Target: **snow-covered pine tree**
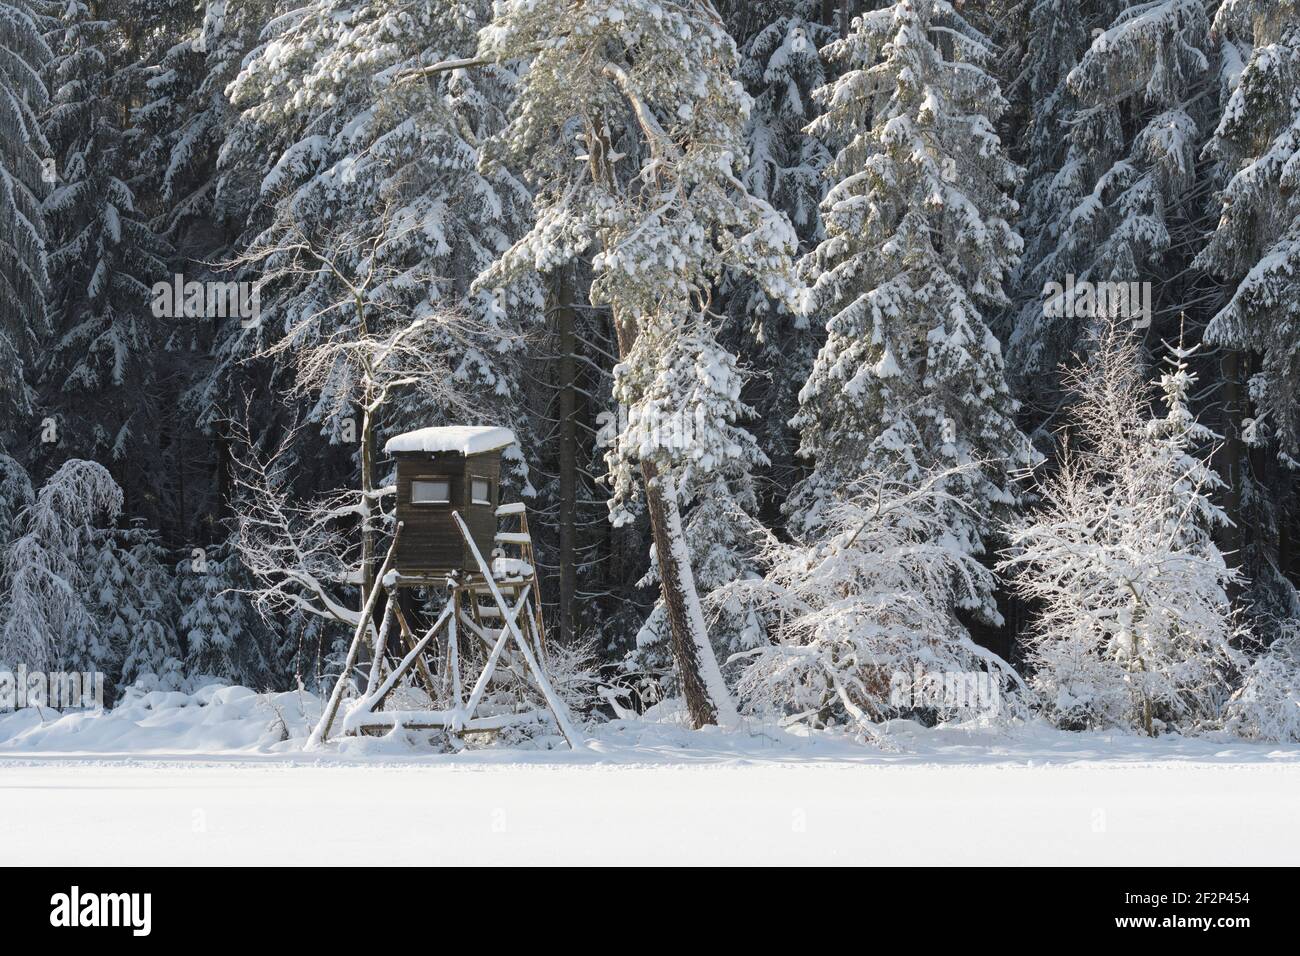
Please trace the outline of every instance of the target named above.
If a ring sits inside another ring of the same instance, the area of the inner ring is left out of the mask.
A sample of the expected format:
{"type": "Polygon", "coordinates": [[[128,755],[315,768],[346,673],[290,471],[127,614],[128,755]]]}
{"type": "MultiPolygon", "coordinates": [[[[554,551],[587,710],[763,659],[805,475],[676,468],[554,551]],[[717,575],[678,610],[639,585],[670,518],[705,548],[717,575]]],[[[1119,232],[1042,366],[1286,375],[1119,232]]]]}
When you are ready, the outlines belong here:
{"type": "Polygon", "coordinates": [[[0,660],[10,666],[21,663],[33,670],[71,669],[82,665],[85,650],[98,645],[100,625],[88,585],[97,551],[96,531],[111,523],[122,508],[122,492],[105,468],[97,463],[75,459],[67,461],[42,487],[31,507],[24,513],[23,534],[10,545],[4,560],[4,590],[8,601],[0,627],[0,660]]]}
{"type": "Polygon", "coordinates": [[[71,646],[64,652],[64,657],[75,671],[93,671],[104,675],[106,698],[115,697],[118,688],[126,646],[139,622],[135,608],[121,603],[127,586],[126,576],[129,570],[120,551],[115,529],[107,528],[93,530],[89,536],[88,551],[90,555],[85,573],[86,587],[86,605],[96,624],[71,635],[71,646]]]}
{"type": "Polygon", "coordinates": [[[819,111],[812,93],[826,83],[828,72],[817,51],[835,36],[834,26],[816,21],[820,6],[818,0],[800,0],[792,4],[776,4],[766,24],[741,45],[738,77],[754,100],[745,134],[749,145],[747,168],[741,177],[750,191],[786,214],[801,239],[816,240],[821,232],[819,206],[825,187],[822,175],[831,158],[824,144],[804,131],[819,111]]]}
{"type": "Polygon", "coordinates": [[[1070,238],[1076,243],[1099,239],[1089,276],[1133,282],[1140,278],[1170,279],[1160,271],[1161,257],[1175,245],[1179,217],[1199,219],[1199,211],[1193,207],[1197,152],[1206,111],[1197,94],[1205,90],[1210,80],[1208,18],[1204,0],[1152,0],[1127,5],[1095,39],[1067,80],[1082,112],[1121,107],[1121,132],[1129,130],[1125,153],[1095,182],[1087,209],[1077,210],[1071,225],[1085,233],[1070,238]]]}
{"type": "MultiPolygon", "coordinates": [[[[829,173],[835,182],[822,205],[827,237],[801,266],[811,286],[804,309],[827,327],[828,339],[801,394],[802,453],[814,460],[814,471],[797,489],[789,505],[795,533],[803,537],[820,527],[824,510],[865,471],[883,472],[896,481],[917,480],[934,469],[959,466],[946,493],[965,504],[953,510],[943,536],[960,554],[979,554],[994,517],[1017,501],[1011,473],[1031,463],[1034,453],[1015,423],[1016,406],[1005,381],[1001,349],[983,314],[1006,305],[1002,282],[1022,243],[1008,222],[1016,207],[1008,194],[1018,175],[991,124],[1006,106],[996,80],[983,69],[991,54],[988,41],[944,0],[902,0],[857,18],[848,36],[829,45],[825,54],[846,66],[842,78],[817,92],[826,109],[811,127],[839,150],[829,173]]],[[[972,577],[979,590],[959,596],[959,605],[996,622],[999,618],[986,578],[972,577]]]]}
{"type": "Polygon", "coordinates": [[[1092,349],[1089,364],[1073,372],[1069,380],[1078,395],[1058,472],[1040,481],[1041,506],[1010,529],[1011,546],[1000,567],[1040,612],[1025,640],[1032,684],[1049,719],[1066,728],[1128,726],[1153,735],[1161,730],[1194,731],[1220,720],[1243,659],[1233,642],[1243,635],[1227,590],[1236,577],[1211,539],[1212,528],[1227,519],[1209,496],[1219,484],[1204,444],[1216,437],[1201,427],[1189,409],[1189,393],[1196,380],[1187,363],[1194,350],[1176,347],[1161,382],[1167,411],[1161,418],[1145,419],[1149,392],[1133,332],[1108,322],[1092,349]]]}
{"type": "Polygon", "coordinates": [[[177,568],[181,613],[178,630],[185,647],[185,671],[188,677],[212,676],[240,685],[256,688],[272,686],[273,672],[277,683],[295,672],[291,668],[282,674],[268,661],[265,648],[271,643],[265,624],[240,589],[246,586],[238,557],[230,548],[222,548],[198,557],[186,557],[177,568]]]}
{"type": "Polygon", "coordinates": [[[1185,331],[1176,343],[1167,345],[1166,369],[1159,382],[1166,414],[1147,423],[1147,442],[1152,466],[1160,473],[1170,476],[1170,483],[1153,486],[1148,493],[1165,499],[1165,508],[1170,515],[1187,515],[1171,533],[1172,546],[1202,552],[1213,558],[1220,557],[1211,532],[1229,523],[1229,518],[1212,498],[1224,490],[1225,484],[1209,462],[1209,454],[1222,440],[1221,436],[1201,423],[1190,407],[1191,395],[1198,378],[1190,364],[1201,348],[1185,344],[1185,331]]]}
{"type": "Polygon", "coordinates": [[[1075,343],[1078,322],[1070,318],[1054,319],[1044,312],[1043,289],[1051,281],[1063,281],[1057,248],[1068,245],[1071,213],[1091,190],[1095,172],[1091,166],[1103,158],[1084,135],[1104,126],[1109,112],[1100,108],[1083,117],[1066,80],[1089,46],[1089,11],[1097,5],[1083,0],[1036,0],[1030,5],[1024,51],[1015,83],[1007,93],[1020,103],[1026,120],[1018,145],[1026,170],[1018,197],[1022,211],[1017,225],[1025,240],[1025,252],[1012,277],[1013,305],[1005,334],[1008,374],[1026,400],[1051,406],[1055,400],[1047,386],[1075,343]]]}
{"type": "Polygon", "coordinates": [[[152,285],[167,276],[166,247],[143,220],[131,183],[134,154],[122,123],[129,92],[121,83],[123,40],[114,21],[99,19],[82,0],[66,0],[56,27],[46,37],[56,54],[49,71],[53,103],[46,121],[46,131],[57,153],[59,180],[43,204],[51,230],[50,267],[56,287],[51,302],[56,338],[41,371],[47,403],[60,417],[61,446],[98,460],[117,462],[133,488],[151,488],[157,500],[157,427],[156,363],[163,330],[151,311],[152,285]]]}
{"type": "Polygon", "coordinates": [[[1203,274],[1189,268],[1200,239],[1207,182],[1196,160],[1210,120],[1208,89],[1212,79],[1206,0],[1076,3],[1065,0],[1042,7],[1032,54],[1054,59],[1044,75],[1059,76],[1059,67],[1078,54],[1081,30],[1092,28],[1092,40],[1068,74],[1059,95],[1040,100],[1036,121],[1046,139],[1030,162],[1047,158],[1028,185],[1026,231],[1031,237],[1030,254],[1017,282],[1018,311],[1010,334],[1008,354],[1045,419],[1061,401],[1055,371],[1077,349],[1091,341],[1090,331],[1110,316],[1079,314],[1070,309],[1045,310],[1044,294],[1048,283],[1087,282],[1152,283],[1154,336],[1176,336],[1179,313],[1213,299],[1213,290],[1202,289],[1203,274]],[[1052,138],[1065,129],[1069,146],[1059,164],[1052,157],[1052,138]]]}
{"type": "MultiPolygon", "coordinates": [[[[288,257],[274,254],[298,229],[346,274],[378,270],[388,278],[371,291],[375,334],[390,330],[397,316],[425,318],[435,311],[460,310],[470,321],[450,332],[427,322],[428,350],[444,355],[449,377],[477,404],[479,416],[526,431],[514,418],[518,399],[512,355],[521,345],[523,331],[540,318],[541,294],[535,281],[500,290],[469,291],[469,282],[509,246],[528,221],[530,195],[524,185],[503,169],[485,175],[477,169],[479,143],[501,126],[513,76],[507,68],[457,71],[402,84],[393,81],[421,64],[467,55],[490,8],[484,0],[443,0],[432,4],[401,0],[375,0],[359,5],[332,0],[315,0],[272,22],[228,89],[241,117],[223,149],[225,179],[261,182],[251,208],[255,230],[246,256],[265,252],[273,269],[288,257]]],[[[261,309],[268,326],[292,334],[297,349],[320,339],[351,309],[347,285],[318,268],[304,270],[265,292],[261,309]]],[[[341,378],[311,414],[328,436],[337,438],[340,417],[355,416],[355,408],[336,399],[351,386],[341,378]]],[[[440,423],[448,412],[437,403],[400,402],[402,425],[440,423]]],[[[516,460],[517,480],[526,484],[526,467],[516,460]]]]}
{"type": "Polygon", "coordinates": [[[212,260],[242,224],[243,194],[233,183],[227,184],[226,196],[218,196],[217,156],[236,116],[224,89],[238,73],[241,60],[254,45],[261,29],[276,5],[264,0],[209,0],[194,10],[181,12],[165,19],[155,62],[145,65],[144,102],[132,110],[132,120],[140,133],[140,170],[157,205],[156,225],[162,234],[197,258],[212,260]]]}
{"type": "Polygon", "coordinates": [[[796,241],[788,222],[740,181],[746,149],[743,132],[751,101],[732,76],[737,66],[735,46],[709,2],[670,6],[647,0],[596,0],[577,7],[558,1],[507,0],[496,4],[494,22],[480,33],[479,59],[497,63],[527,61],[507,130],[496,141],[493,157],[522,169],[536,189],[537,226],[477,282],[488,289],[521,272],[547,272],[594,251],[591,302],[610,309],[619,345],[613,394],[627,411],[607,455],[613,489],[612,518],[626,522],[639,492],[634,472],[641,471],[678,672],[693,723],[733,722],[735,713],[709,642],[681,520],[682,491],[690,488],[694,475],[759,461],[762,453],[738,421],[747,413],[735,360],[718,342],[711,290],[727,269],[752,272],[776,299],[791,302],[794,290],[790,261],[796,241]]]}
{"type": "MultiPolygon", "coordinates": [[[[815,19],[826,12],[819,0],[802,0],[794,4],[739,4],[729,20],[740,45],[739,78],[754,101],[747,127],[748,166],[741,177],[750,191],[784,213],[795,228],[801,254],[809,251],[824,237],[819,206],[827,185],[824,173],[832,157],[824,144],[805,129],[820,111],[812,93],[828,82],[829,72],[818,51],[838,34],[834,25],[815,19]],[[742,24],[760,21],[751,36],[739,31],[742,24]]],[[[771,463],[760,497],[764,512],[774,516],[804,470],[797,458],[798,434],[788,423],[798,409],[798,392],[806,381],[824,332],[798,310],[792,312],[771,300],[753,280],[739,275],[723,283],[718,293],[730,320],[723,340],[753,372],[743,394],[757,412],[751,429],[771,463]]]]}
{"type": "Polygon", "coordinates": [[[1300,460],[1300,274],[1300,8],[1294,0],[1224,0],[1213,23],[1228,65],[1222,117],[1206,150],[1222,164],[1227,181],[1221,195],[1221,218],[1198,262],[1230,285],[1232,298],[1206,329],[1207,341],[1259,355],[1261,363],[1249,382],[1249,397],[1256,413],[1243,425],[1247,443],[1276,441],[1280,451],[1292,464],[1300,460]]]}
{"type": "MultiPolygon", "coordinates": [[[[705,606],[712,643],[721,660],[764,641],[764,625],[756,609],[734,596],[712,600],[712,590],[732,581],[758,576],[756,560],[761,531],[755,516],[777,511],[801,472],[796,459],[797,435],[788,423],[797,408],[797,394],[809,372],[820,336],[803,314],[772,299],[751,275],[726,275],[716,294],[727,319],[718,334],[725,347],[736,355],[748,373],[741,397],[754,408],[747,425],[768,463],[760,473],[747,466],[700,476],[701,490],[683,489],[683,524],[697,589],[705,606]]],[[[793,6],[783,3],[733,4],[725,12],[729,29],[739,44],[739,78],[754,101],[745,130],[749,165],[740,177],[750,192],[784,213],[794,226],[801,252],[811,248],[822,236],[818,206],[825,189],[823,173],[831,157],[822,143],[804,130],[817,112],[811,92],[825,83],[827,74],[817,49],[835,35],[834,27],[813,20],[821,8],[817,0],[803,0],[793,6]]],[[[637,634],[636,647],[625,663],[637,673],[670,673],[672,668],[670,630],[666,607],[661,596],[637,634]]],[[[652,553],[651,566],[640,585],[659,587],[658,565],[652,553]]]]}
{"type": "Polygon", "coordinates": [[[119,564],[124,572],[121,594],[115,605],[114,626],[126,623],[128,635],[124,648],[121,683],[126,687],[146,677],[158,689],[178,689],[184,674],[176,628],[179,612],[175,591],[176,583],[156,535],[140,527],[119,533],[115,542],[119,564]]]}
{"type": "Polygon", "coordinates": [[[183,675],[175,629],[178,612],[174,580],[167,567],[157,534],[137,524],[129,529],[104,531],[95,535],[97,554],[90,572],[88,589],[99,624],[95,643],[82,649],[78,670],[97,670],[105,674],[109,689],[121,689],[150,674],[152,687],[177,690],[183,675]]]}
{"type": "Polygon", "coordinates": [[[48,104],[48,92],[41,75],[51,53],[43,37],[44,21],[25,0],[1,0],[0,5],[0,410],[6,423],[0,426],[0,436],[9,431],[10,414],[31,407],[31,393],[23,371],[37,341],[45,339],[47,272],[44,219],[40,199],[48,188],[42,180],[55,170],[42,162],[52,159],[38,119],[48,104]]]}

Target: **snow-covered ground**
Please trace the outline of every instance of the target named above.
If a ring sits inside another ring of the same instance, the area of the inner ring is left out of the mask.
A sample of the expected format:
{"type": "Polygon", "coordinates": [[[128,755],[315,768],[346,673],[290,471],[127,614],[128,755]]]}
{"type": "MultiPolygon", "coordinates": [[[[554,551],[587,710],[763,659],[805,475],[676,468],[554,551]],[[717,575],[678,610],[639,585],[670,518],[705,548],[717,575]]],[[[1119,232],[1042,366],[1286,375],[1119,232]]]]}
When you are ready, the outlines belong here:
{"type": "Polygon", "coordinates": [[[434,754],[396,739],[347,740],[320,754],[302,754],[299,742],[318,703],[297,694],[257,695],[240,688],[208,688],[196,695],[147,695],[105,715],[42,716],[32,710],[0,716],[0,864],[454,863],[1063,863],[1186,864],[1291,863],[1300,851],[1300,747],[1170,738],[1152,741],[1126,735],[1065,734],[1034,725],[1007,731],[894,724],[883,748],[843,740],[797,738],[754,727],[733,734],[688,731],[671,723],[618,721],[598,727],[582,751],[487,748],[459,754],[434,754]]]}

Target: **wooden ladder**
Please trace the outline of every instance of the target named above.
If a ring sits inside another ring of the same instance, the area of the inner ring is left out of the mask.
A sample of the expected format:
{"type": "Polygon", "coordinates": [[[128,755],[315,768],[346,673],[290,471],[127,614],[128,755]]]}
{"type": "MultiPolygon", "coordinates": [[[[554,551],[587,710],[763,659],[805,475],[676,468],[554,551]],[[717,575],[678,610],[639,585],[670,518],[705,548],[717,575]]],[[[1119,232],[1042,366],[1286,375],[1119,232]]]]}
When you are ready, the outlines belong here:
{"type": "Polygon", "coordinates": [[[520,561],[528,567],[528,574],[519,576],[518,583],[507,578],[505,583],[516,592],[525,584],[531,584],[534,598],[532,607],[539,652],[545,658],[547,654],[546,632],[542,615],[536,558],[528,523],[526,506],[520,501],[499,506],[495,512],[499,520],[518,518],[518,531],[498,531],[494,538],[500,557],[520,561]],[[513,555],[507,553],[506,548],[518,549],[513,555]]]}

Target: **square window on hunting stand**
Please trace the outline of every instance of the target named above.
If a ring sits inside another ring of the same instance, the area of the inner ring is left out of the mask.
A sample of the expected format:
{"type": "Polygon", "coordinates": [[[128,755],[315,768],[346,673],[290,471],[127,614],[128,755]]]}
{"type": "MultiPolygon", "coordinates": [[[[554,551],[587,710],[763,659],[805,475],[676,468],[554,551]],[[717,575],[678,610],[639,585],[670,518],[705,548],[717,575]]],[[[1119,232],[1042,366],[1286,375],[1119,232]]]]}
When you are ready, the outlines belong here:
{"type": "Polygon", "coordinates": [[[411,484],[411,504],[449,504],[451,500],[451,482],[446,479],[412,479],[411,484]]]}
{"type": "Polygon", "coordinates": [[[471,503],[477,505],[490,505],[493,503],[491,497],[491,484],[489,480],[475,477],[471,481],[471,503]]]}

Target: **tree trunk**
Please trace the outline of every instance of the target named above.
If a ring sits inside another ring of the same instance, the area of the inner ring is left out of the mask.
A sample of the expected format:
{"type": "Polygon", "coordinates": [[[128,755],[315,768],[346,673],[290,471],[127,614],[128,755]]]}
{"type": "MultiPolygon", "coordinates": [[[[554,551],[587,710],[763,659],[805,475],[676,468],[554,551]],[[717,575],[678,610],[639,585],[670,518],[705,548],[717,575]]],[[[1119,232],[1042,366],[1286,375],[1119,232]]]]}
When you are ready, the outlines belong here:
{"type": "Polygon", "coordinates": [[[1232,524],[1225,530],[1225,558],[1231,567],[1240,568],[1242,560],[1242,551],[1245,538],[1243,527],[1243,497],[1245,476],[1246,450],[1241,434],[1245,413],[1244,390],[1242,384],[1243,354],[1236,350],[1226,351],[1222,364],[1225,428],[1222,450],[1224,467],[1219,470],[1227,485],[1224,498],[1224,509],[1232,524]]]}
{"type": "Polygon", "coordinates": [[[373,566],[374,538],[369,513],[371,503],[372,445],[372,437],[369,416],[363,412],[363,422],[360,455],[360,481],[362,496],[362,564],[364,581],[361,599],[363,606],[373,586],[375,573],[373,566]]]}
{"type": "Polygon", "coordinates": [[[670,624],[671,642],[692,724],[697,728],[710,724],[732,727],[737,723],[738,717],[726,688],[704,622],[691,566],[686,557],[686,546],[674,487],[669,477],[660,474],[653,463],[643,462],[642,469],[663,598],[670,624]]]}
{"type": "Polygon", "coordinates": [[[188,529],[185,476],[186,455],[183,440],[178,432],[174,432],[173,444],[176,450],[175,458],[177,475],[178,505],[177,531],[175,541],[183,544],[189,541],[188,529]]]}
{"type": "Polygon", "coordinates": [[[577,476],[576,398],[575,389],[576,365],[574,356],[575,344],[575,315],[572,307],[573,295],[570,266],[565,266],[555,274],[553,287],[558,353],[558,407],[559,429],[558,473],[559,497],[559,640],[567,644],[576,637],[575,608],[577,580],[576,567],[577,476]]]}
{"type": "MultiPolygon", "coordinates": [[[[713,723],[733,727],[739,720],[721,676],[702,616],[682,529],[675,490],[670,476],[660,476],[654,462],[641,462],[654,544],[660,567],[661,591],[670,622],[671,642],[689,713],[696,728],[713,723]]],[[[594,133],[588,144],[593,179],[612,188],[616,178],[609,160],[613,147],[603,133],[594,133]]],[[[613,314],[612,319],[620,361],[627,361],[637,337],[637,327],[624,316],[613,314]]],[[[607,125],[603,121],[592,123],[592,131],[605,130],[607,125]]]]}
{"type": "MultiPolygon", "coordinates": [[[[374,495],[374,481],[375,443],[374,424],[368,409],[371,399],[371,390],[368,385],[364,393],[365,404],[362,409],[360,464],[361,506],[362,567],[363,579],[359,605],[364,608],[377,585],[375,557],[377,535],[372,513],[377,501],[374,495]]],[[[374,602],[374,627],[378,628],[382,622],[382,615],[386,612],[379,602],[374,602]]]]}
{"type": "MultiPolygon", "coordinates": [[[[692,725],[697,728],[714,723],[728,728],[738,723],[738,716],[725,686],[704,623],[682,529],[675,488],[669,476],[661,475],[653,462],[644,461],[641,466],[663,598],[669,621],[672,648],[692,725]]],[[[635,340],[635,331],[616,317],[614,321],[621,361],[626,359],[635,340]]]]}

